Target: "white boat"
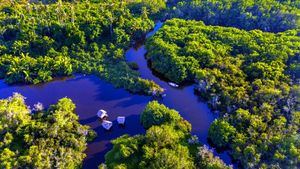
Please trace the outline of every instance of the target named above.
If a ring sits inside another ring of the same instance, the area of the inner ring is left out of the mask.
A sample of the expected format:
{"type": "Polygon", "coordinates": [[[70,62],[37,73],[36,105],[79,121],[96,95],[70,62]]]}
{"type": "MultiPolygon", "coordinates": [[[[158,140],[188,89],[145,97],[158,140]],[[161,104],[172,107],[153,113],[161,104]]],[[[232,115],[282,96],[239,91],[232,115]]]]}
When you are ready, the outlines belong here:
{"type": "Polygon", "coordinates": [[[112,126],[113,125],[111,121],[105,120],[102,122],[102,127],[107,130],[111,130],[110,129],[112,126]]]}
{"type": "Polygon", "coordinates": [[[120,124],[124,125],[125,123],[125,117],[123,116],[118,116],[117,119],[118,124],[120,124]]]}
{"type": "Polygon", "coordinates": [[[171,82],[168,83],[168,84],[173,87],[177,87],[175,88],[179,87],[179,85],[175,83],[171,82]]]}
{"type": "Polygon", "coordinates": [[[97,112],[97,116],[102,119],[107,118],[105,117],[109,117],[108,116],[106,111],[101,109],[102,110],[100,110],[97,112]]]}

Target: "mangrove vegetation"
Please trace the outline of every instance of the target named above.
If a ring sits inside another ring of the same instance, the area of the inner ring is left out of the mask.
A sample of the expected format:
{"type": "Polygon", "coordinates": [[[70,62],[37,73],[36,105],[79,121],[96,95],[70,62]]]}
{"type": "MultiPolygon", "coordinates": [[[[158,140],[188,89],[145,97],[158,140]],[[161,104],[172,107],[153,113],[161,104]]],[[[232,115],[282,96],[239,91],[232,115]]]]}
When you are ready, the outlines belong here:
{"type": "Polygon", "coordinates": [[[152,68],[171,80],[180,83],[188,81],[195,81],[196,85],[195,90],[210,103],[212,109],[217,110],[222,117],[214,121],[209,130],[209,138],[216,147],[230,149],[233,157],[245,168],[254,168],[270,166],[284,168],[296,168],[299,164],[299,148],[300,144],[299,137],[299,75],[300,43],[299,30],[291,30],[277,34],[264,32],[257,30],[247,31],[234,28],[215,26],[208,26],[200,21],[189,21],[178,19],[167,20],[161,29],[152,37],[147,40],[148,58],[151,63],[152,68]]]}

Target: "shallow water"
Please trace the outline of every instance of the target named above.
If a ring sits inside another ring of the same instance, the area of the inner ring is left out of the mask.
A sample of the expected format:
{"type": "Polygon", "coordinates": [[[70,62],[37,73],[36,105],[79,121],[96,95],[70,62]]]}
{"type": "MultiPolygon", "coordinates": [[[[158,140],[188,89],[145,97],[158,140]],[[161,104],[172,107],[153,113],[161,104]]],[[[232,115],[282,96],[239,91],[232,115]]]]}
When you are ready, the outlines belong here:
{"type": "MultiPolygon", "coordinates": [[[[4,81],[0,81],[0,98],[7,98],[14,92],[20,93],[26,97],[26,103],[31,106],[39,101],[46,106],[56,103],[61,97],[70,97],[77,106],[76,111],[80,118],[80,123],[88,125],[97,132],[98,136],[93,142],[89,143],[86,151],[87,157],[84,162],[83,167],[88,169],[95,168],[102,162],[104,162],[104,154],[111,149],[110,139],[111,140],[125,134],[134,135],[146,132],[141,125],[139,119],[140,114],[148,102],[152,100],[150,96],[135,95],[128,92],[123,89],[117,89],[110,84],[92,75],[86,76],[82,75],[78,75],[72,78],[61,79],[40,85],[33,85],[11,86],[6,85],[4,81]],[[113,121],[114,125],[111,131],[107,132],[101,126],[96,114],[99,109],[107,110],[109,115],[109,119],[113,121]],[[117,125],[116,118],[118,115],[126,116],[126,124],[124,128],[117,125]]],[[[202,143],[207,144],[207,139],[208,129],[211,123],[216,117],[209,109],[206,103],[200,100],[194,93],[193,86],[188,86],[177,88],[170,87],[167,82],[154,75],[148,66],[144,56],[146,52],[144,45],[137,48],[130,48],[126,53],[126,59],[130,62],[136,62],[139,66],[139,71],[142,77],[147,79],[151,79],[161,86],[166,89],[166,97],[158,101],[180,112],[181,116],[192,124],[192,133],[197,135],[202,143]]],[[[227,153],[218,154],[227,164],[231,163],[227,153]]],[[[153,35],[163,23],[158,23],[153,31],[148,34],[147,37],[153,35]]]]}

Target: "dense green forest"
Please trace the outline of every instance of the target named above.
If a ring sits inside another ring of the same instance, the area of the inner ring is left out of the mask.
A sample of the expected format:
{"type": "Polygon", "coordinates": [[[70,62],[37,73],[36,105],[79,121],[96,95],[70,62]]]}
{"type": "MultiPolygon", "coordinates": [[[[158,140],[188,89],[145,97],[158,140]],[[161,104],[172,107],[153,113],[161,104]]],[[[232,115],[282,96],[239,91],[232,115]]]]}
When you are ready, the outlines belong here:
{"type": "Polygon", "coordinates": [[[235,27],[248,30],[259,29],[264,31],[275,32],[279,32],[291,29],[300,28],[300,0],[171,0],[173,1],[168,1],[170,5],[169,18],[176,17],[186,19],[191,19],[202,20],[206,24],[211,25],[228,26],[235,27]]]}
{"type": "Polygon", "coordinates": [[[299,165],[300,152],[299,127],[299,104],[300,86],[295,82],[299,75],[300,39],[298,30],[291,30],[280,34],[267,33],[257,30],[248,32],[243,30],[216,26],[207,26],[202,22],[174,19],[167,21],[164,25],[154,36],[147,40],[148,58],[151,62],[152,68],[174,81],[179,83],[187,81],[196,81],[197,85],[196,89],[202,97],[208,100],[212,108],[219,110],[223,117],[215,121],[211,126],[209,132],[209,137],[216,146],[222,148],[231,148],[233,157],[245,168],[253,168],[269,166],[289,167],[293,168],[299,165]]]}
{"type": "Polygon", "coordinates": [[[82,152],[86,149],[87,143],[86,142],[94,138],[95,134],[88,126],[81,125],[78,121],[78,117],[74,112],[75,106],[71,100],[67,98],[60,99],[55,105],[51,105],[48,110],[43,110],[43,106],[41,104],[37,104],[33,111],[25,104],[24,97],[16,92],[13,96],[7,99],[0,100],[0,168],[10,169],[13,168],[77,168],[81,166],[82,162],[86,155],[82,152]]]}
{"type": "MultiPolygon", "coordinates": [[[[227,150],[242,168],[296,168],[300,166],[300,85],[300,0],[137,0],[0,0],[0,78],[9,84],[36,84],[50,81],[58,77],[71,76],[77,73],[84,74],[95,74],[115,85],[136,93],[150,94],[163,92],[163,89],[152,81],[140,78],[137,63],[127,63],[124,55],[126,50],[153,28],[156,20],[168,19],[160,30],[152,37],[146,40],[147,58],[153,69],[175,83],[195,82],[195,92],[208,101],[211,109],[221,116],[213,122],[209,130],[209,139],[214,147],[227,150]]],[[[46,110],[39,103],[31,112],[20,94],[16,94],[7,99],[0,100],[0,168],[80,168],[86,155],[82,152],[86,149],[87,142],[94,137],[95,133],[78,122],[78,117],[74,112],[75,106],[70,99],[63,98],[46,110]]],[[[175,111],[154,101],[149,103],[141,115],[141,123],[147,130],[145,134],[133,136],[125,135],[112,141],[114,148],[105,155],[105,162],[98,168],[211,168],[232,168],[213,155],[211,150],[197,141],[197,137],[190,135],[191,125],[175,111]]]]}
{"type": "Polygon", "coordinates": [[[231,167],[224,164],[218,157],[214,157],[212,152],[206,146],[202,146],[197,142],[197,137],[190,134],[191,129],[191,125],[179,115],[177,111],[170,109],[156,101],[151,101],[145,108],[141,115],[141,122],[147,130],[145,135],[137,135],[132,137],[125,135],[112,141],[113,145],[112,150],[107,153],[105,157],[105,164],[100,165],[99,168],[122,168],[134,169],[139,168],[156,169],[160,168],[173,169],[184,169],[182,168],[190,169],[197,168],[201,169],[205,168],[216,169],[230,169],[231,167]]]}
{"type": "Polygon", "coordinates": [[[140,78],[138,72],[131,69],[125,61],[124,54],[124,50],[128,48],[133,40],[140,38],[153,27],[154,23],[147,15],[154,15],[159,9],[164,8],[164,2],[161,6],[155,5],[149,1],[135,1],[135,3],[127,2],[120,0],[92,2],[86,1],[78,3],[72,3],[59,1],[52,4],[30,3],[14,1],[5,3],[0,6],[0,78],[5,78],[7,83],[33,83],[35,84],[49,81],[58,76],[68,76],[74,73],[94,73],[111,82],[116,86],[125,88],[133,92],[150,93],[163,90],[153,82],[140,78]]]}

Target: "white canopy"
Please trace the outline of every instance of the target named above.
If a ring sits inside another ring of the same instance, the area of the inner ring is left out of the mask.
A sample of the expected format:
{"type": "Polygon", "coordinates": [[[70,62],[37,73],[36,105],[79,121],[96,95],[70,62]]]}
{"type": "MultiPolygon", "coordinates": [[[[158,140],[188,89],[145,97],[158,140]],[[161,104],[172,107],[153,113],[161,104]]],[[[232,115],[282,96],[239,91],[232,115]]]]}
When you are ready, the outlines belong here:
{"type": "Polygon", "coordinates": [[[107,120],[104,120],[102,123],[102,127],[107,130],[109,130],[112,126],[112,122],[107,120]]]}
{"type": "Polygon", "coordinates": [[[101,118],[102,119],[106,117],[108,117],[107,112],[106,111],[101,109],[101,111],[100,109],[97,113],[97,116],[101,118]]]}

